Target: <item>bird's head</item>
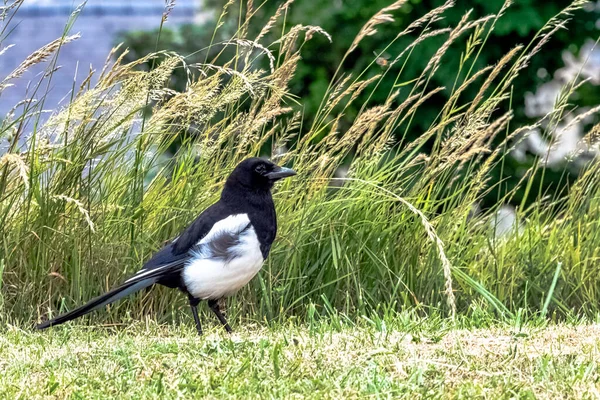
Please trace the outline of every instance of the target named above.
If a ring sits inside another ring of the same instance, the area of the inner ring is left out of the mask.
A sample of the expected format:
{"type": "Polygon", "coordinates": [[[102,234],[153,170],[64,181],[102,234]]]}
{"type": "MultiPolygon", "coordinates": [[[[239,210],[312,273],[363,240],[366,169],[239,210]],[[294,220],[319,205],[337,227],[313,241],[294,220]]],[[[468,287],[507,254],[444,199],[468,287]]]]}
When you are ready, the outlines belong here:
{"type": "Polygon", "coordinates": [[[261,190],[267,190],[271,189],[274,183],[279,180],[288,177],[296,175],[296,172],[292,169],[279,166],[265,159],[259,158],[248,158],[238,164],[230,175],[227,180],[227,185],[240,185],[248,189],[261,190]]]}

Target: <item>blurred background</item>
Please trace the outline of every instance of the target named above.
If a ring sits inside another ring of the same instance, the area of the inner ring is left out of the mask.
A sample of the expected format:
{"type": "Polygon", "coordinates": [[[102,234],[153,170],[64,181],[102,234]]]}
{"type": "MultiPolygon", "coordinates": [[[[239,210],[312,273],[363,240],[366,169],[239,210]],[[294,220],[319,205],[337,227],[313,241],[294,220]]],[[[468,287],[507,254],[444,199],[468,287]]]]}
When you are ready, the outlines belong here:
{"type": "MultiPolygon", "coordinates": [[[[78,85],[87,75],[90,68],[100,70],[121,32],[153,30],[159,26],[165,5],[163,0],[92,0],[86,4],[70,30],[70,34],[80,32],[81,38],[61,49],[57,64],[61,68],[52,75],[51,90],[44,102],[45,110],[52,111],[68,98],[75,81],[78,85]]],[[[10,27],[11,31],[4,34],[3,47],[12,46],[6,50],[6,57],[0,57],[0,76],[4,77],[10,74],[18,65],[32,53],[53,40],[59,38],[64,34],[69,17],[81,3],[73,0],[26,0],[20,7],[10,27]]],[[[0,98],[0,115],[5,115],[19,101],[31,96],[30,82],[35,81],[37,75],[45,71],[47,65],[39,64],[30,69],[11,87],[6,89],[0,98]]],[[[179,0],[170,17],[169,26],[202,23],[202,16],[199,12],[198,2],[194,0],[179,0]]]]}
{"type": "MultiPolygon", "coordinates": [[[[189,55],[188,63],[210,60],[222,49],[218,46],[202,51],[211,41],[225,0],[181,0],[165,2],[161,0],[89,0],[75,21],[69,34],[80,32],[81,38],[64,46],[61,50],[48,92],[42,100],[46,115],[62,105],[91,69],[101,70],[112,47],[120,43],[130,50],[125,59],[135,60],[157,49],[174,50],[183,55],[189,55]],[[172,9],[159,34],[165,7],[172,9]]],[[[511,128],[531,123],[548,114],[564,85],[581,84],[570,100],[579,114],[600,103],[600,50],[596,44],[600,27],[600,1],[591,1],[573,15],[566,28],[556,34],[514,84],[511,102],[516,113],[511,128]]],[[[303,113],[304,124],[309,127],[330,80],[353,39],[364,23],[379,10],[390,3],[386,0],[322,0],[316,5],[313,0],[296,0],[287,12],[285,29],[282,25],[271,32],[273,41],[285,30],[299,23],[320,26],[332,36],[332,44],[324,37],[316,37],[307,43],[302,52],[303,59],[291,85],[292,92],[302,99],[301,104],[292,105],[303,113]]],[[[484,208],[495,202],[516,184],[532,164],[540,161],[548,171],[535,177],[549,196],[557,195],[556,188],[565,186],[598,151],[582,144],[580,139],[599,120],[595,114],[577,121],[574,113],[548,137],[540,131],[529,132],[518,144],[503,164],[492,172],[491,189],[478,207],[484,208]]],[[[2,44],[4,56],[0,58],[0,76],[6,76],[30,54],[65,32],[65,23],[81,3],[70,0],[26,0],[21,6],[2,44]]],[[[569,5],[571,1],[517,0],[500,20],[477,60],[476,69],[493,64],[519,43],[529,43],[547,20],[569,5]]],[[[395,22],[383,25],[376,34],[362,41],[342,66],[344,71],[374,75],[389,67],[391,62],[414,38],[408,35],[385,49],[391,38],[413,21],[443,1],[409,0],[395,14],[395,22]],[[369,67],[375,57],[377,62],[369,67]]],[[[42,64],[32,68],[0,96],[0,115],[5,115],[22,99],[32,97],[30,83],[48,67],[42,64]]],[[[421,135],[433,120],[449,96],[446,92],[441,92],[421,107],[408,133],[398,138],[407,142],[421,135]]],[[[471,18],[475,19],[498,11],[504,2],[485,0],[457,0],[455,7],[444,13],[447,24],[456,24],[466,10],[472,9],[471,18]]],[[[456,75],[456,66],[464,48],[459,45],[449,50],[432,85],[451,87],[456,75]]],[[[407,79],[418,74],[445,38],[441,36],[427,41],[422,54],[412,58],[402,73],[407,79]]],[[[254,15],[247,37],[253,38],[282,2],[267,1],[254,4],[254,15]]],[[[214,39],[215,44],[233,37],[238,27],[239,7],[229,7],[228,14],[214,39]]],[[[172,89],[181,90],[185,87],[185,76],[182,70],[171,82],[172,89]]],[[[510,220],[512,207],[520,205],[523,195],[518,191],[504,211],[510,220]]],[[[348,127],[366,98],[347,111],[344,123],[348,127]]],[[[381,91],[381,99],[376,91],[368,102],[375,104],[384,100],[388,91],[381,91]]],[[[381,86],[394,85],[395,74],[388,74],[381,86]]]]}

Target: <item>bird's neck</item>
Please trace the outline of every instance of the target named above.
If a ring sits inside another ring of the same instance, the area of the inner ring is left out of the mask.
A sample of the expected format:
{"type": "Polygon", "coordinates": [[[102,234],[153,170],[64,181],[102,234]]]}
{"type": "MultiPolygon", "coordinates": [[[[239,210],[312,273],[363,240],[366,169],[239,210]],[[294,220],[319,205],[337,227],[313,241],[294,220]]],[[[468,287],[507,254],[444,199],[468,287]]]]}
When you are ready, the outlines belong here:
{"type": "Polygon", "coordinates": [[[272,196],[269,190],[255,190],[233,186],[225,185],[221,197],[220,201],[226,205],[231,212],[236,213],[243,213],[247,214],[255,230],[261,246],[261,251],[265,259],[269,253],[271,245],[276,236],[277,230],[277,224],[275,208],[272,196]]]}
{"type": "Polygon", "coordinates": [[[239,185],[230,185],[226,184],[221,194],[221,202],[225,203],[232,209],[241,212],[250,212],[256,209],[269,209],[274,208],[273,200],[270,190],[256,189],[243,187],[239,187],[239,185]]]}

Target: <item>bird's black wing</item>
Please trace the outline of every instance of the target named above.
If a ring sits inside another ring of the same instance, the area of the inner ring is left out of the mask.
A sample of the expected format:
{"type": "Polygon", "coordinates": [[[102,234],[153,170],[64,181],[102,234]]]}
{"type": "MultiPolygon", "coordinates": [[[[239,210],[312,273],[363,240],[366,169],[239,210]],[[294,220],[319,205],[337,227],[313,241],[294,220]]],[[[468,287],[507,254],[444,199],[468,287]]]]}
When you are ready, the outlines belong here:
{"type": "MultiPolygon", "coordinates": [[[[217,222],[228,217],[231,214],[219,201],[208,208],[203,212],[184,230],[180,236],[164,247],[145,263],[141,270],[134,276],[138,276],[148,270],[160,269],[164,266],[177,262],[185,262],[189,257],[189,252],[195,244],[201,241],[217,222]]],[[[172,272],[168,268],[165,272],[172,272]]]]}
{"type": "Polygon", "coordinates": [[[188,227],[178,238],[174,243],[172,248],[172,252],[175,256],[186,253],[209,233],[215,223],[228,217],[234,213],[226,207],[219,201],[208,208],[191,224],[188,227]]]}

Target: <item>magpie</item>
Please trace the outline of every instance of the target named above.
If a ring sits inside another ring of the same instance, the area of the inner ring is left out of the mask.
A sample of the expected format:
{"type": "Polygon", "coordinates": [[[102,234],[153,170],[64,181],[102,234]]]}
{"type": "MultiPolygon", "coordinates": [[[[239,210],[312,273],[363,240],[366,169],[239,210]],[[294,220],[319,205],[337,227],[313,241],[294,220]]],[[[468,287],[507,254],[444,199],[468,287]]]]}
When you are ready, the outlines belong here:
{"type": "Polygon", "coordinates": [[[257,274],[268,255],[277,231],[276,213],[271,190],[276,181],[297,174],[293,169],[278,166],[262,158],[248,158],[237,165],[226,181],[219,200],[204,211],[178,236],[156,253],[138,272],[116,288],[71,311],[38,325],[36,329],[43,329],[67,322],[150,286],[157,284],[179,289],[187,295],[198,334],[202,333],[197,307],[201,300],[207,300],[210,307],[228,333],[232,331],[219,306],[219,300],[233,294],[245,285],[257,274]]]}

